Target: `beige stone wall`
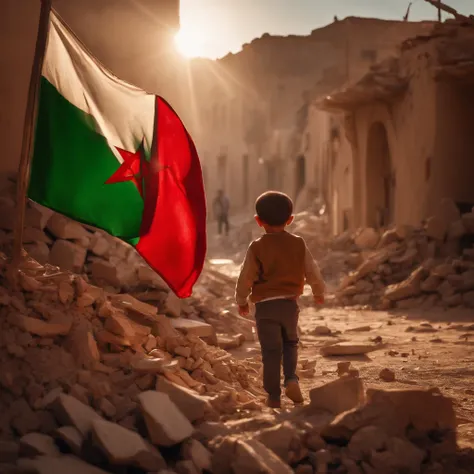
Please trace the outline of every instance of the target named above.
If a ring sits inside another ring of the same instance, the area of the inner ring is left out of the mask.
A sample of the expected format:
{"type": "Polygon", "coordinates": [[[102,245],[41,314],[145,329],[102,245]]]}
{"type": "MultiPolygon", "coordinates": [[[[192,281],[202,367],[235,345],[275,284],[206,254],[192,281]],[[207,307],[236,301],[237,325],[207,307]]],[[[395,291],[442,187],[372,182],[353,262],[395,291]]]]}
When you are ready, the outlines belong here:
{"type": "Polygon", "coordinates": [[[373,225],[372,216],[368,214],[372,203],[368,202],[370,195],[370,186],[373,181],[369,176],[377,171],[370,165],[369,134],[374,124],[380,124],[385,128],[392,170],[395,180],[394,213],[393,218],[396,223],[417,224],[426,213],[427,207],[426,199],[428,186],[424,178],[426,159],[433,155],[433,141],[436,120],[435,85],[432,78],[432,72],[429,67],[432,45],[428,44],[421,49],[412,50],[403,56],[402,67],[403,73],[409,72],[414,75],[408,90],[401,99],[391,106],[381,103],[374,103],[358,109],[354,116],[356,127],[357,147],[352,152],[354,163],[354,225],[373,225]]]}
{"type": "Polygon", "coordinates": [[[382,124],[386,131],[394,183],[394,208],[393,221],[398,224],[408,224],[417,225],[423,219],[433,214],[442,198],[451,198],[460,203],[474,203],[474,189],[472,185],[474,174],[474,161],[471,156],[474,145],[474,94],[471,86],[434,80],[437,61],[437,40],[434,39],[404,53],[400,59],[401,73],[411,78],[407,92],[392,104],[373,103],[358,109],[354,116],[356,126],[357,146],[345,152],[346,158],[354,160],[354,225],[374,225],[370,213],[371,206],[370,197],[374,182],[372,178],[377,166],[370,165],[369,134],[374,124],[382,124]]]}
{"type": "MultiPolygon", "coordinates": [[[[406,148],[399,152],[404,156],[398,165],[403,176],[417,177],[419,173],[419,163],[414,163],[412,157],[413,137],[409,135],[407,143],[400,144],[395,135],[394,115],[399,114],[403,122],[409,114],[413,106],[420,115],[430,114],[430,104],[426,104],[418,97],[429,79],[424,78],[409,95],[416,96],[415,103],[410,102],[400,106],[396,111],[388,108],[381,103],[359,109],[354,117],[357,125],[354,143],[350,143],[344,131],[344,116],[311,109],[304,135],[308,137],[311,146],[307,154],[308,186],[316,186],[325,190],[325,198],[329,200],[333,233],[339,233],[348,225],[352,227],[372,219],[373,211],[369,210],[366,204],[368,198],[374,191],[373,186],[367,179],[367,153],[369,129],[373,123],[381,122],[386,129],[391,153],[399,154],[398,147],[406,148]],[[331,137],[335,130],[339,131],[336,140],[331,137]]],[[[349,19],[344,26],[345,54],[344,59],[338,58],[339,76],[346,70],[351,83],[355,82],[367,73],[373,62],[397,55],[401,41],[431,29],[432,25],[428,23],[410,23],[375,21],[369,22],[359,19],[349,19]]],[[[394,205],[394,216],[406,207],[405,200],[410,202],[418,191],[407,192],[408,197],[398,196],[394,205]]],[[[422,78],[424,65],[422,60],[415,65],[410,63],[418,61],[417,56],[407,55],[404,67],[407,71],[414,67],[422,78]]],[[[421,211],[417,207],[424,207],[423,197],[418,197],[416,206],[411,209],[413,215],[409,218],[414,221],[421,211]]],[[[314,90],[317,99],[329,92],[330,83],[321,85],[314,90]]],[[[415,134],[422,133],[417,130],[411,131],[415,134]]],[[[398,187],[398,176],[394,176],[398,187]]],[[[420,196],[424,195],[422,189],[420,196]]]]}
{"type": "MultiPolygon", "coordinates": [[[[173,36],[179,26],[179,0],[143,0],[132,2],[125,0],[83,0],[79,1],[55,0],[52,4],[88,48],[116,75],[147,90],[164,95],[178,109],[183,108],[179,101],[180,96],[175,79],[179,74],[180,63],[173,54],[173,36]]],[[[0,113],[0,139],[3,149],[3,157],[0,163],[0,172],[16,171],[20,153],[23,124],[31,68],[33,59],[39,15],[40,0],[2,0],[0,8],[0,101],[2,105],[0,113]]]]}

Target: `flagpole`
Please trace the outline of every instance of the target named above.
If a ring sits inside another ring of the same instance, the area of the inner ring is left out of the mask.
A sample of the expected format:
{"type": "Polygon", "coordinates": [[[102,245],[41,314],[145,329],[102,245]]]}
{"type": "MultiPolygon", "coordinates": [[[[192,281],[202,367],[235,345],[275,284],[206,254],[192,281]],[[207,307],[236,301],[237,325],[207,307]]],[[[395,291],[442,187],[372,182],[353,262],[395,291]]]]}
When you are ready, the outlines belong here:
{"type": "Polygon", "coordinates": [[[52,4],[52,0],[41,0],[41,9],[33,63],[31,72],[27,102],[23,130],[22,146],[19,166],[18,171],[16,191],[16,203],[17,209],[15,226],[11,266],[14,274],[18,267],[21,259],[26,202],[27,200],[27,190],[31,160],[33,152],[34,135],[36,122],[38,103],[38,94],[46,48],[49,29],[49,23],[52,4]]]}

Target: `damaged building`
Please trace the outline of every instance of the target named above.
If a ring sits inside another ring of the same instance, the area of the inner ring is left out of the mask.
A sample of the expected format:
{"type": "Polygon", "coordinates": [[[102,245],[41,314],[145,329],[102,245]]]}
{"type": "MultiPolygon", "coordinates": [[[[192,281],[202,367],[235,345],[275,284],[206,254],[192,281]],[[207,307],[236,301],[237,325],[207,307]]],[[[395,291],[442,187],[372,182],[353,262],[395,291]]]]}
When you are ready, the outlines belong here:
{"type": "Polygon", "coordinates": [[[390,224],[415,224],[434,213],[441,199],[452,198],[463,212],[467,212],[474,202],[474,191],[472,184],[474,173],[473,149],[474,95],[472,86],[474,79],[474,29],[472,23],[464,25],[449,22],[435,26],[431,33],[405,41],[399,57],[376,65],[362,78],[351,85],[312,101],[306,130],[315,149],[307,155],[319,171],[320,183],[327,183],[326,197],[332,206],[331,210],[333,231],[337,233],[351,227],[364,226],[378,227],[390,224]]]}
{"type": "Polygon", "coordinates": [[[316,91],[330,91],[359,79],[377,62],[395,54],[401,42],[430,30],[433,23],[390,21],[350,17],[313,31],[309,36],[276,37],[266,34],[243,47],[241,52],[229,55],[217,61],[199,60],[193,62],[192,71],[196,125],[193,129],[203,164],[207,195],[212,198],[219,188],[225,189],[231,200],[234,210],[245,210],[250,208],[258,194],[268,189],[283,190],[301,202],[322,177],[314,151],[318,146],[318,140],[308,130],[308,114],[312,113],[310,105],[316,91]]]}

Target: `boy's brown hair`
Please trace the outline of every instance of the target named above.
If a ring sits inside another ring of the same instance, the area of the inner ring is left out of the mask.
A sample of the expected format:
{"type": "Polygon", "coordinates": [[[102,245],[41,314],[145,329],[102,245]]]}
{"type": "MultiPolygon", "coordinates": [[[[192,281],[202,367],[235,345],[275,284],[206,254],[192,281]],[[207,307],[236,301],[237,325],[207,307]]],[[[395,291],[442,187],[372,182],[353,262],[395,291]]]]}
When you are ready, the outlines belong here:
{"type": "Polygon", "coordinates": [[[256,213],[261,221],[270,226],[275,227],[284,226],[288,221],[292,215],[293,211],[293,203],[290,197],[284,193],[275,191],[267,191],[257,198],[255,205],[256,213]]]}

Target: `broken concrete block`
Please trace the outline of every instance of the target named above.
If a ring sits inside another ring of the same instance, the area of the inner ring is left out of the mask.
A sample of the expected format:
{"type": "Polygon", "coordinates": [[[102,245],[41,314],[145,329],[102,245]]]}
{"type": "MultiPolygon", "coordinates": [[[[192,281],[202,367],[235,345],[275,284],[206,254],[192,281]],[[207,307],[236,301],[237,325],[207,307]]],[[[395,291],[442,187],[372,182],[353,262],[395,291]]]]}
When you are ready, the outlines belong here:
{"type": "Polygon", "coordinates": [[[42,265],[44,265],[49,262],[50,250],[47,244],[43,242],[36,242],[31,244],[25,244],[24,247],[29,256],[35,260],[42,265]]]}
{"type": "Polygon", "coordinates": [[[134,360],[132,363],[132,366],[135,371],[142,374],[153,374],[162,373],[164,369],[167,365],[167,361],[162,358],[153,358],[145,357],[143,358],[134,360]]]}
{"type": "Polygon", "coordinates": [[[86,368],[90,368],[96,363],[100,361],[100,354],[93,334],[88,322],[82,319],[73,329],[68,337],[67,346],[78,364],[86,368]]]}
{"type": "Polygon", "coordinates": [[[116,295],[113,295],[110,297],[113,305],[119,308],[124,310],[131,311],[138,316],[142,317],[149,322],[153,322],[160,321],[160,317],[167,319],[162,315],[158,315],[156,307],[138,300],[132,296],[128,294],[120,294],[116,295]]]}
{"type": "Polygon", "coordinates": [[[188,420],[192,422],[204,419],[209,414],[213,412],[213,410],[209,402],[205,397],[201,396],[194,391],[172,383],[163,377],[157,377],[156,390],[163,393],[167,394],[173,402],[188,420]]]}
{"type": "Polygon", "coordinates": [[[153,335],[149,334],[143,346],[146,352],[150,352],[155,349],[156,349],[157,345],[156,339],[153,335]]]}
{"type": "Polygon", "coordinates": [[[60,394],[56,399],[52,405],[53,410],[56,417],[61,424],[68,426],[73,425],[84,437],[88,435],[92,427],[92,422],[98,419],[102,419],[100,415],[95,412],[91,407],[82,403],[72,396],[64,394],[60,394]]]}
{"type": "Polygon", "coordinates": [[[73,317],[65,313],[60,316],[57,316],[49,321],[45,321],[35,318],[30,317],[17,313],[10,313],[8,319],[11,324],[23,330],[35,335],[43,337],[54,337],[60,335],[66,335],[70,332],[73,321],[73,317]]]}
{"type": "Polygon", "coordinates": [[[73,240],[77,239],[78,240],[82,238],[90,236],[89,232],[80,224],[58,213],[54,213],[51,217],[47,223],[47,228],[56,238],[61,239],[73,240]]]}
{"type": "Polygon", "coordinates": [[[420,472],[422,463],[426,455],[425,451],[422,450],[407,440],[397,437],[393,437],[386,442],[386,449],[380,452],[376,451],[372,453],[370,460],[370,465],[374,468],[375,472],[406,472],[415,473],[420,472]]]}
{"type": "Polygon", "coordinates": [[[122,336],[119,336],[110,332],[106,330],[100,330],[95,333],[96,339],[99,344],[111,344],[117,346],[131,346],[132,342],[131,340],[122,336]]]}
{"type": "Polygon", "coordinates": [[[56,457],[42,456],[35,459],[20,459],[17,463],[18,467],[34,474],[107,474],[107,472],[101,469],[86,463],[80,459],[73,456],[66,456],[56,457]]]}
{"type": "Polygon", "coordinates": [[[219,348],[226,350],[235,349],[240,347],[245,341],[245,337],[241,334],[234,335],[222,334],[217,334],[217,344],[219,348]]]}
{"type": "Polygon", "coordinates": [[[364,402],[364,389],[363,384],[360,378],[343,375],[343,376],[333,381],[313,389],[309,392],[312,407],[325,410],[337,415],[338,414],[358,406],[364,402]]]}
{"type": "Polygon", "coordinates": [[[366,459],[368,459],[373,451],[380,451],[384,450],[390,437],[381,429],[375,426],[365,426],[357,431],[351,438],[348,447],[349,456],[354,460],[359,461],[366,459]]]}
{"type": "Polygon", "coordinates": [[[142,265],[138,267],[137,273],[137,277],[140,282],[155,288],[169,291],[169,287],[159,275],[148,266],[142,265]]]}
{"type": "Polygon", "coordinates": [[[209,450],[201,443],[194,439],[192,439],[187,442],[183,444],[182,451],[184,458],[191,460],[198,470],[199,472],[206,471],[211,471],[212,465],[212,456],[209,450]]]}
{"type": "Polygon", "coordinates": [[[287,421],[273,427],[265,429],[256,435],[256,439],[282,459],[285,462],[289,464],[291,461],[291,455],[292,447],[300,444],[300,437],[298,431],[292,423],[287,421]]]}
{"type": "Polygon", "coordinates": [[[446,235],[448,228],[448,224],[441,219],[441,218],[437,216],[433,216],[428,218],[426,222],[426,235],[431,238],[438,241],[443,241],[446,235]]]}
{"type": "Polygon", "coordinates": [[[75,455],[80,455],[84,439],[83,435],[73,426],[64,426],[57,429],[55,433],[56,438],[65,444],[75,455]]]}
{"type": "Polygon", "coordinates": [[[150,445],[137,433],[114,423],[103,420],[97,419],[92,422],[92,435],[93,439],[106,455],[110,463],[115,465],[130,466],[135,466],[147,471],[159,471],[166,468],[166,463],[160,453],[154,447],[150,445]]]}
{"type": "Polygon", "coordinates": [[[38,242],[42,242],[48,244],[52,244],[52,239],[46,235],[43,231],[37,228],[31,227],[25,227],[23,233],[24,231],[23,238],[23,243],[30,244],[38,242]]]}
{"type": "Polygon", "coordinates": [[[103,284],[107,284],[121,288],[130,286],[136,281],[136,272],[134,267],[122,262],[115,264],[100,260],[98,260],[91,263],[89,267],[92,279],[103,284]]]}
{"type": "Polygon", "coordinates": [[[382,248],[392,243],[397,242],[400,238],[396,230],[397,229],[392,229],[384,232],[384,233],[380,239],[380,240],[377,247],[382,248]]]}
{"type": "Polygon", "coordinates": [[[322,436],[326,439],[350,439],[353,433],[365,426],[371,425],[378,427],[391,436],[405,436],[408,427],[425,433],[431,431],[442,432],[454,434],[454,446],[455,444],[456,420],[452,399],[442,396],[438,389],[425,389],[391,390],[367,389],[367,403],[362,406],[341,414],[322,430],[322,436]]]}
{"type": "Polygon", "coordinates": [[[384,298],[392,301],[396,301],[407,298],[418,296],[421,292],[420,286],[426,272],[426,270],[422,267],[420,267],[415,270],[412,273],[407,279],[402,282],[398,284],[394,284],[387,287],[384,293],[384,298]]]}
{"type": "Polygon", "coordinates": [[[215,335],[214,327],[207,323],[190,319],[184,318],[171,318],[171,325],[176,329],[185,334],[195,335],[195,336],[203,338],[212,337],[215,335]]]}
{"type": "Polygon", "coordinates": [[[420,284],[420,287],[422,291],[431,293],[436,291],[442,280],[441,278],[435,275],[430,275],[427,279],[420,284]]]}
{"type": "Polygon", "coordinates": [[[362,249],[374,249],[377,245],[379,241],[380,237],[379,233],[375,229],[371,228],[366,228],[361,230],[359,234],[356,236],[354,241],[357,246],[362,249]]]}
{"type": "Polygon", "coordinates": [[[44,230],[48,221],[54,213],[52,210],[31,201],[29,200],[25,215],[25,225],[44,230]]]}
{"type": "Polygon", "coordinates": [[[110,331],[112,333],[130,340],[135,340],[136,335],[131,322],[129,318],[123,313],[118,311],[114,311],[110,316],[106,318],[104,326],[106,330],[110,331]]]}
{"type": "Polygon", "coordinates": [[[348,342],[341,342],[321,347],[320,352],[324,357],[331,356],[362,355],[380,349],[380,345],[370,344],[355,344],[348,342]]]}
{"type": "Polygon", "coordinates": [[[161,446],[171,446],[181,442],[192,436],[194,430],[190,422],[181,412],[171,400],[167,394],[161,392],[147,391],[138,395],[138,398],[148,431],[151,440],[153,444],[161,446]]]}
{"type": "Polygon", "coordinates": [[[49,456],[53,457],[60,456],[60,452],[52,437],[41,433],[30,433],[20,438],[20,453],[21,457],[49,456]]]}
{"type": "Polygon", "coordinates": [[[235,455],[231,461],[232,469],[235,474],[246,474],[253,472],[279,474],[292,474],[293,470],[277,456],[256,439],[251,439],[244,441],[240,440],[236,442],[235,455]]]}
{"type": "Polygon", "coordinates": [[[181,315],[182,307],[181,301],[171,290],[167,295],[162,312],[176,318],[181,315]]]}
{"type": "Polygon", "coordinates": [[[109,251],[111,246],[110,245],[109,240],[105,237],[99,232],[95,232],[91,240],[89,248],[93,254],[98,256],[102,256],[106,255],[109,251]]]}
{"type": "Polygon", "coordinates": [[[76,272],[81,272],[86,258],[87,250],[77,244],[64,240],[57,240],[53,245],[49,257],[49,262],[53,265],[60,267],[61,269],[76,272]]]}

